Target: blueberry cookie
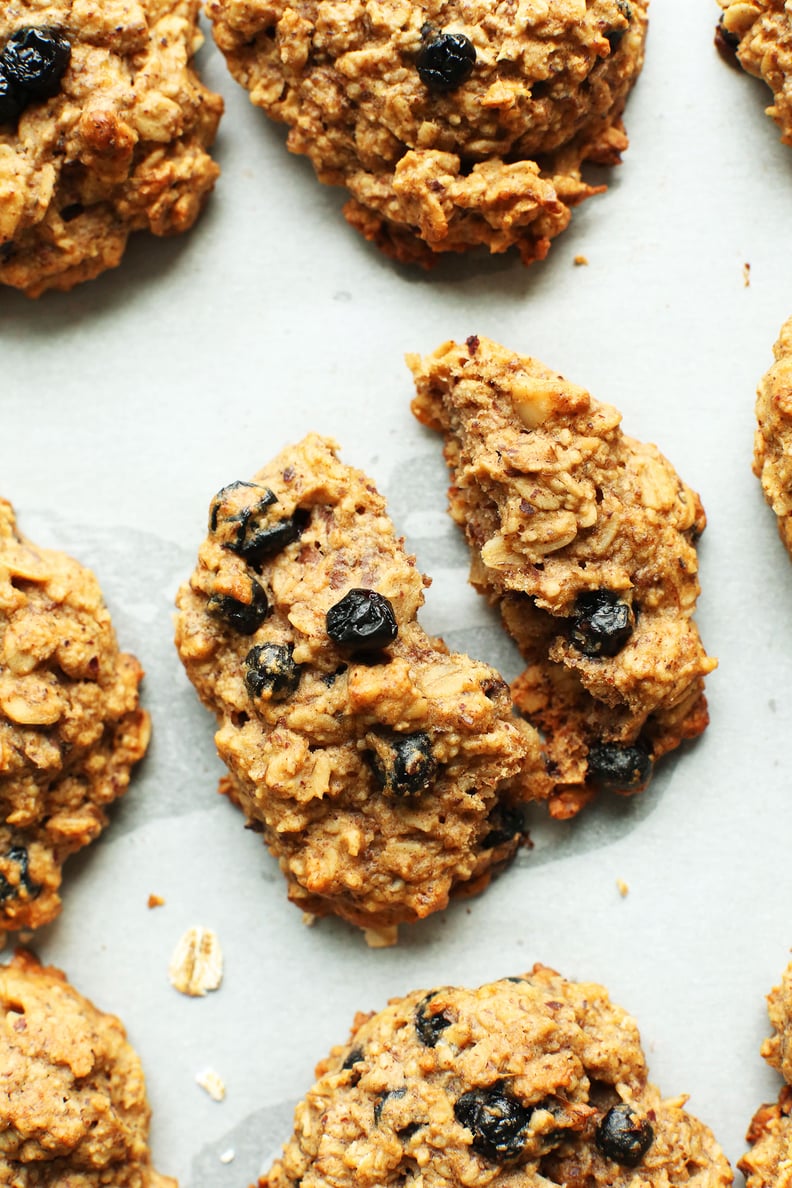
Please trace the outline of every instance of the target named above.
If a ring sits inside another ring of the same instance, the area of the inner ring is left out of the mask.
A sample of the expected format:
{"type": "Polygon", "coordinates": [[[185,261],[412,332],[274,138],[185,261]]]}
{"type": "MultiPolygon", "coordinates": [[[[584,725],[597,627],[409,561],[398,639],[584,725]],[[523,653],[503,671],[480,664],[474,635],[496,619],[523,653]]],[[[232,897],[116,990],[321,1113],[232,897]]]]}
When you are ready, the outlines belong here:
{"type": "Polygon", "coordinates": [[[0,931],[39,927],[53,919],[60,910],[59,890],[64,859],[97,837],[107,823],[106,807],[127,789],[131,767],[144,755],[149,737],[149,719],[138,703],[138,689],[143,673],[134,656],[119,653],[110,617],[93,573],[62,553],[36,548],[19,534],[11,505],[0,499],[0,931]]]}
{"type": "Polygon", "coordinates": [[[627,95],[642,67],[648,0],[544,0],[395,3],[353,1],[340,6],[320,0],[273,0],[265,4],[239,0],[207,0],[215,37],[235,77],[250,91],[252,101],[289,128],[288,148],[309,157],[321,182],[346,186],[352,196],[343,210],[349,223],[393,258],[430,265],[439,253],[485,245],[493,253],[516,247],[524,263],[545,257],[552,239],[568,225],[571,207],[605,188],[588,185],[580,176],[583,163],[616,164],[628,144],[621,118],[627,95]]]}
{"type": "Polygon", "coordinates": [[[774,1034],[763,1042],[760,1054],[783,1076],[786,1083],[781,1089],[777,1102],[762,1105],[755,1114],[746,1137],[752,1148],[739,1162],[738,1166],[745,1176],[747,1188],[782,1188],[789,1183],[792,1166],[792,1056],[792,964],[784,972],[780,986],[775,987],[768,996],[768,1012],[774,1034]]]}
{"type": "Polygon", "coordinates": [[[723,11],[716,32],[716,45],[724,55],[738,63],[748,73],[762,79],[773,93],[773,104],[766,110],[781,130],[783,143],[792,144],[792,14],[784,0],[718,0],[723,11]]]}
{"type": "Polygon", "coordinates": [[[72,1188],[177,1188],[176,1180],[157,1174],[151,1167],[148,1139],[150,1113],[140,1061],[126,1040],[125,1030],[118,1019],[99,1011],[67,982],[64,975],[53,967],[42,967],[31,954],[19,952],[8,965],[0,967],[0,1183],[18,1188],[72,1188]]]}
{"type": "Polygon", "coordinates": [[[729,1166],[708,1128],[683,1109],[684,1097],[665,1100],[650,1082],[635,1021],[609,1000],[603,986],[570,982],[546,967],[535,966],[531,973],[469,990],[446,987],[395,999],[379,1014],[357,1015],[348,1044],[335,1048],[316,1070],[317,1082],[296,1109],[294,1134],[270,1171],[259,1182],[259,1188],[390,1188],[416,1180],[428,1188],[463,1185],[502,1188],[541,1188],[549,1183],[578,1188],[642,1186],[646,1188],[727,1188],[732,1178],[729,1166]]]}
{"type": "Polygon", "coordinates": [[[775,362],[763,378],[757,391],[756,414],[758,425],[755,435],[753,470],[761,482],[766,500],[777,516],[780,536],[787,550],[792,554],[792,318],[783,325],[774,349],[775,362]]]}
{"type": "Polygon", "coordinates": [[[419,420],[445,434],[445,454],[452,477],[449,512],[464,529],[472,551],[471,582],[499,608],[528,665],[511,689],[516,704],[544,734],[549,773],[555,782],[549,809],[557,817],[573,816],[599,787],[629,794],[645,787],[656,758],[702,732],[708,722],[702,679],[716,664],[705,653],[692,617],[699,591],[695,543],[706,523],[701,503],[654,445],[641,444],[622,433],[619,413],[533,359],[519,356],[484,338],[470,337],[465,344],[446,343],[428,358],[409,357],[418,390],[412,407],[419,420]]]}
{"type": "Polygon", "coordinates": [[[0,281],[36,298],[47,289],[68,289],[119,263],[131,232],[145,228],[161,236],[185,231],[193,224],[220,171],[208,155],[222,110],[222,100],[201,85],[191,61],[203,39],[197,24],[198,0],[8,0],[0,6],[0,281]]]}
{"type": "Polygon", "coordinates": [[[231,772],[224,787],[263,836],[286,876],[291,900],[310,913],[337,915],[392,940],[399,922],[416,920],[446,906],[452,893],[477,890],[513,855],[522,837],[516,802],[534,794],[529,783],[543,780],[536,732],[513,717],[508,688],[495,670],[463,655],[449,653],[441,641],[428,637],[416,621],[426,583],[386,517],[384,501],[365,474],[339,463],[334,442],[312,435],[284,451],[249,482],[236,482],[220,491],[210,505],[209,532],[190,582],[178,592],[177,646],[192,683],[218,720],[217,749],[231,772]]]}

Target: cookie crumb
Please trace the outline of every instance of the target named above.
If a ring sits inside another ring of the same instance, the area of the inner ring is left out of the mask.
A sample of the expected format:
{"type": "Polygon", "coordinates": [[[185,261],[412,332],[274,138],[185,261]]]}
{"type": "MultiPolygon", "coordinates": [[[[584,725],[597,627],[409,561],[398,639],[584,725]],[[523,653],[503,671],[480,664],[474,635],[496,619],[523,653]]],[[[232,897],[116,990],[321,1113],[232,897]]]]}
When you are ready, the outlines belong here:
{"type": "Polygon", "coordinates": [[[616,879],[616,885],[618,890],[621,897],[624,898],[628,895],[629,891],[629,885],[625,881],[621,879],[616,879]]]}
{"type": "Polygon", "coordinates": [[[378,928],[368,928],[364,930],[364,938],[367,945],[371,948],[382,948],[394,946],[398,941],[398,925],[392,925],[378,928]]]}
{"type": "Polygon", "coordinates": [[[302,917],[302,922],[304,926],[310,928],[314,926],[317,921],[317,917],[315,914],[308,912],[303,912],[302,917]]]}
{"type": "Polygon", "coordinates": [[[195,926],[186,931],[179,941],[173,953],[168,970],[168,975],[172,985],[181,993],[190,996],[204,996],[207,992],[216,990],[220,986],[223,976],[223,957],[218,938],[212,930],[195,926]]]}
{"type": "Polygon", "coordinates": [[[148,896],[147,906],[150,910],[159,907],[164,906],[166,901],[163,897],[153,893],[148,896]]]}
{"type": "Polygon", "coordinates": [[[750,272],[751,266],[749,262],[745,262],[743,265],[743,281],[744,287],[750,287],[750,272]]]}
{"type": "Polygon", "coordinates": [[[24,930],[19,933],[19,940],[21,944],[26,946],[30,944],[34,937],[34,932],[30,930],[24,930]]]}
{"type": "Polygon", "coordinates": [[[226,1165],[231,1163],[235,1158],[235,1151],[232,1147],[219,1154],[219,1160],[221,1163],[226,1165]]]}
{"type": "Polygon", "coordinates": [[[226,1089],[225,1084],[220,1076],[210,1067],[195,1075],[195,1079],[197,1084],[208,1094],[213,1101],[220,1102],[224,1100],[226,1093],[226,1089]]]}
{"type": "Polygon", "coordinates": [[[589,262],[586,256],[582,255],[578,255],[574,257],[573,262],[575,266],[588,266],[589,262]]]}

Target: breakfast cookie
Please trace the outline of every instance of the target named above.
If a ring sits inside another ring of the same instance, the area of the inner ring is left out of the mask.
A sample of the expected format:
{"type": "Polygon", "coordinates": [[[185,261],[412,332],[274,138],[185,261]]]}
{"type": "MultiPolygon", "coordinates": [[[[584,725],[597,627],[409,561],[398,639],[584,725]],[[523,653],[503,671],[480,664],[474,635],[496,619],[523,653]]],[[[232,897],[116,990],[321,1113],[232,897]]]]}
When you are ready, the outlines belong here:
{"type": "Polygon", "coordinates": [[[132,765],[144,755],[149,737],[149,719],[138,703],[138,689],[143,673],[134,656],[119,653],[110,617],[93,573],[62,553],[36,548],[19,534],[11,505],[0,499],[0,931],[39,927],[53,919],[60,910],[59,890],[65,858],[96,838],[107,823],[106,807],[127,789],[132,765]]]}
{"type": "Polygon", "coordinates": [[[753,1118],[746,1137],[752,1148],[737,1164],[745,1176],[747,1188],[792,1188],[792,1056],[792,963],[784,972],[780,986],[775,987],[768,996],[768,1014],[775,1033],[762,1044],[761,1053],[768,1063],[782,1075],[787,1083],[781,1089],[777,1102],[761,1105],[753,1118]]]}
{"type": "Polygon", "coordinates": [[[66,290],[119,263],[131,232],[145,228],[161,236],[185,231],[193,224],[220,171],[208,154],[222,110],[222,100],[202,85],[191,65],[203,38],[197,26],[198,0],[8,0],[0,6],[0,281],[36,298],[47,289],[66,290]]]}
{"type": "Polygon", "coordinates": [[[546,256],[551,239],[567,227],[571,207],[606,187],[586,184],[580,173],[585,162],[615,165],[628,144],[621,118],[626,98],[642,67],[648,0],[477,0],[410,3],[354,0],[341,6],[318,0],[271,0],[267,4],[238,0],[207,0],[215,38],[237,80],[250,91],[252,101],[290,129],[287,143],[292,152],[308,155],[321,182],[346,186],[352,196],[343,210],[349,223],[393,258],[430,265],[439,253],[485,245],[494,253],[515,246],[526,264],[546,256]]]}
{"type": "Polygon", "coordinates": [[[787,550],[792,554],[792,318],[783,325],[774,349],[775,363],[762,379],[757,393],[756,410],[758,428],[755,434],[753,470],[760,479],[766,500],[777,516],[780,536],[787,550]]]}
{"type": "Polygon", "coordinates": [[[285,450],[249,482],[235,482],[218,493],[210,505],[209,532],[190,582],[179,591],[176,643],[190,679],[218,720],[217,749],[231,772],[223,787],[263,836],[287,878],[290,898],[308,913],[333,913],[395,941],[395,926],[445,907],[451,894],[480,889],[514,853],[523,836],[515,802],[536,795],[529,785],[544,778],[536,732],[513,716],[507,685],[491,667],[446,649],[441,640],[428,637],[416,621],[426,582],[394,533],[381,497],[365,474],[339,463],[334,442],[313,435],[285,450]]]}
{"type": "Polygon", "coordinates": [[[0,1183],[18,1188],[87,1188],[177,1188],[177,1181],[153,1171],[147,1141],[150,1115],[142,1069],[118,1018],[102,1013],[72,987],[58,969],[41,966],[31,954],[19,951],[9,964],[0,967],[0,1183]]]}
{"type": "Polygon", "coordinates": [[[418,1180],[428,1188],[463,1185],[501,1188],[541,1188],[549,1183],[575,1188],[624,1188],[631,1184],[660,1188],[727,1188],[732,1179],[730,1167],[708,1128],[683,1109],[685,1097],[665,1100],[650,1082],[635,1020],[611,1003],[603,986],[568,982],[550,969],[538,965],[524,977],[509,978],[472,990],[445,987],[392,1000],[382,1012],[357,1015],[348,1044],[334,1048],[315,1070],[319,1079],[296,1109],[294,1134],[281,1157],[259,1182],[259,1188],[348,1188],[388,1188],[418,1180]]]}
{"type": "Polygon", "coordinates": [[[446,343],[428,358],[408,357],[418,391],[412,407],[419,420],[445,434],[445,455],[451,472],[450,513],[464,529],[472,551],[471,582],[498,607],[529,666],[511,688],[516,704],[544,734],[549,773],[555,782],[549,809],[557,817],[573,816],[599,787],[629,794],[644,788],[655,759],[704,730],[708,720],[702,678],[716,666],[704,651],[692,617],[699,591],[695,543],[706,522],[698,496],[685,485],[655,446],[640,443],[621,433],[620,414],[532,358],[519,356],[486,339],[471,336],[465,344],[446,343]]]}
{"type": "Polygon", "coordinates": [[[784,0],[718,0],[723,11],[716,32],[716,44],[720,51],[738,62],[746,72],[764,80],[773,93],[773,104],[765,110],[780,128],[783,142],[792,145],[792,13],[784,0]]]}

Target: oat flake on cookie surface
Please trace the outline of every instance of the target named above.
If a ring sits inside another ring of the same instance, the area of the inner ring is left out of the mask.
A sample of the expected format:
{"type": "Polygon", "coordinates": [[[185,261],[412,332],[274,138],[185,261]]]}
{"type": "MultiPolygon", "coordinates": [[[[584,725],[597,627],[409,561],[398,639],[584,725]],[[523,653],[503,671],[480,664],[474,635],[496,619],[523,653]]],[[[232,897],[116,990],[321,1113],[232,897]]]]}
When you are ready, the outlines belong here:
{"type": "Polygon", "coordinates": [[[12,286],[35,298],[47,289],[67,289],[119,263],[131,232],[146,229],[159,236],[186,231],[194,222],[220,171],[208,154],[222,110],[222,100],[202,85],[191,62],[203,39],[197,24],[199,0],[8,0],[0,6],[0,283],[12,286]]]}
{"type": "Polygon", "coordinates": [[[471,583],[495,603],[528,664],[511,688],[516,704],[543,733],[549,775],[554,784],[548,806],[555,817],[570,817],[601,788],[624,793],[638,792],[647,784],[655,759],[705,730],[708,719],[702,679],[717,663],[705,654],[693,617],[699,589],[695,543],[706,524],[701,502],[654,445],[638,442],[621,432],[621,414],[534,359],[510,351],[489,340],[473,336],[461,345],[449,341],[428,357],[409,356],[418,392],[412,407],[419,420],[445,435],[445,456],[452,476],[448,510],[465,532],[471,551],[471,583]]]}
{"type": "Polygon", "coordinates": [[[178,1188],[177,1181],[153,1171],[148,1144],[150,1112],[142,1068],[119,1020],[98,1010],[68,983],[61,970],[41,966],[31,954],[19,951],[9,964],[0,968],[0,1184],[20,1188],[178,1188]]]}
{"type": "Polygon", "coordinates": [[[150,729],[148,716],[139,706],[138,691],[143,672],[135,657],[119,652],[110,617],[94,574],[63,553],[37,548],[19,534],[11,505],[0,499],[0,932],[37,927],[52,920],[60,910],[59,890],[64,859],[97,837],[107,823],[106,808],[127,789],[132,766],[145,755],[150,729]]]}
{"type": "Polygon", "coordinates": [[[551,1183],[572,1188],[727,1188],[732,1179],[730,1167],[708,1128],[684,1110],[684,1096],[665,1100],[650,1082],[636,1024],[599,985],[569,982],[548,968],[536,965],[530,973],[470,990],[450,987],[410,993],[375,1014],[358,1014],[347,1044],[336,1047],[316,1068],[317,1081],[296,1109],[294,1133],[279,1160],[259,1181],[259,1188],[388,1188],[415,1182],[427,1188],[546,1188],[551,1183]]]}
{"type": "Polygon", "coordinates": [[[485,245],[493,253],[516,247],[525,263],[545,257],[552,239],[568,225],[571,207],[603,188],[587,185],[580,173],[584,163],[615,164],[628,144],[621,118],[627,95],[642,67],[648,0],[422,0],[352,0],[345,4],[315,0],[207,0],[217,42],[237,80],[250,91],[252,101],[289,128],[288,148],[309,157],[321,182],[346,186],[351,196],[343,211],[351,225],[396,259],[430,265],[439,253],[485,245]]]}
{"type": "Polygon", "coordinates": [[[286,449],[248,483],[235,482],[218,493],[211,505],[208,537],[200,549],[197,569],[178,595],[176,644],[192,683],[217,720],[216,747],[231,773],[222,786],[263,836],[287,878],[289,897],[306,913],[338,915],[393,942],[393,925],[422,918],[446,906],[452,894],[478,890],[512,857],[523,838],[518,802],[534,796],[545,778],[536,731],[513,715],[507,685],[490,666],[446,649],[441,640],[429,637],[417,622],[425,581],[386,515],[384,501],[365,474],[339,462],[333,441],[313,435],[286,449]]]}

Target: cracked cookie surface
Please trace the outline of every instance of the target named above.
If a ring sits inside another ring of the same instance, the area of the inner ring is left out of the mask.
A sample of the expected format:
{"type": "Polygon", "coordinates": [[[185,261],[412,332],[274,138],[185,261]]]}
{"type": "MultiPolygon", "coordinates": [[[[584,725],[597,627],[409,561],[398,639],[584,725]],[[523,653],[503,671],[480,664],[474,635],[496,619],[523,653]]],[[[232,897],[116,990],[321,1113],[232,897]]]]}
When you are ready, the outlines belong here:
{"type": "Polygon", "coordinates": [[[451,474],[449,513],[463,528],[472,551],[471,583],[498,606],[529,667],[511,687],[515,702],[544,735],[549,775],[554,783],[548,806],[555,817],[573,816],[599,787],[629,793],[645,787],[656,758],[703,731],[708,721],[702,679],[716,664],[705,652],[692,617],[699,591],[695,543],[706,522],[698,496],[684,484],[657,448],[628,438],[620,429],[620,414],[536,361],[474,335],[464,344],[446,343],[428,358],[408,357],[418,391],[412,407],[419,420],[445,435],[445,455],[451,474]]]}
{"type": "MultiPolygon", "coordinates": [[[[120,263],[130,233],[144,229],[163,236],[185,231],[193,224],[220,171],[208,154],[222,110],[222,100],[203,86],[191,65],[202,38],[197,21],[200,0],[10,0],[0,8],[0,51],[26,28],[55,30],[69,47],[69,61],[53,95],[27,102],[17,120],[0,121],[0,281],[35,297],[48,289],[68,289],[120,263]]],[[[2,98],[3,58],[0,52],[0,102],[2,98]]]]}
{"type": "Polygon", "coordinates": [[[35,928],[53,919],[60,910],[59,890],[64,859],[97,837],[107,823],[106,807],[127,789],[131,768],[145,753],[150,730],[148,716],[138,705],[138,689],[143,673],[135,657],[119,652],[110,617],[94,574],[63,553],[36,548],[19,534],[11,505],[0,499],[0,930],[35,928]]]}
{"type": "Polygon", "coordinates": [[[765,498],[777,517],[779,533],[786,548],[792,555],[792,318],[783,325],[774,348],[775,363],[763,377],[757,392],[756,415],[758,426],[755,434],[753,468],[762,485],[765,498]]]}
{"type": "Polygon", "coordinates": [[[781,1089],[777,1101],[761,1105],[753,1117],[746,1137],[752,1148],[738,1161],[738,1167],[745,1175],[747,1188],[788,1188],[792,1183],[792,1083],[792,964],[784,972],[781,982],[768,996],[768,1013],[774,1034],[762,1043],[761,1053],[768,1063],[782,1075],[786,1083],[781,1089]]]}
{"type": "Polygon", "coordinates": [[[176,645],[197,692],[218,718],[217,749],[231,773],[224,787],[263,836],[287,878],[289,897],[307,912],[338,915],[364,928],[387,930],[445,907],[451,894],[478,889],[514,854],[522,835],[514,804],[533,795],[529,782],[544,779],[536,732],[513,716],[507,687],[497,672],[427,636],[416,620],[425,582],[386,515],[384,501],[366,476],[337,460],[335,443],[311,434],[298,445],[286,449],[248,483],[234,483],[215,496],[210,513],[210,531],[190,581],[178,594],[176,645]]]}
{"type": "Polygon", "coordinates": [[[157,1174],[151,1167],[148,1138],[150,1112],[141,1065],[118,1018],[101,1012],[71,986],[59,969],[41,966],[31,954],[19,951],[9,964],[0,967],[0,1182],[19,1188],[95,1188],[178,1188],[176,1180],[157,1174]]]}
{"type": "Polygon", "coordinates": [[[603,188],[588,185],[580,175],[583,163],[616,164],[628,144],[621,118],[627,95],[642,66],[648,0],[498,0],[427,0],[409,5],[401,0],[355,0],[340,7],[325,0],[209,0],[207,7],[216,40],[237,80],[250,91],[252,101],[289,128],[288,148],[309,157],[321,182],[345,185],[352,195],[343,212],[351,225],[396,259],[430,265],[439,253],[485,245],[493,253],[516,247],[525,263],[545,257],[552,239],[570,222],[570,208],[603,188]]]}
{"type": "Polygon", "coordinates": [[[462,1185],[495,1188],[540,1187],[549,1183],[585,1188],[593,1185],[724,1188],[732,1182],[730,1167],[709,1130],[683,1108],[685,1097],[665,1100],[650,1082],[636,1024],[599,985],[569,982],[546,967],[535,966],[531,973],[469,990],[449,987],[412,993],[372,1015],[357,1015],[348,1044],[334,1048],[315,1070],[318,1080],[296,1109],[294,1134],[281,1157],[259,1182],[259,1188],[353,1188],[384,1188],[409,1183],[413,1175],[427,1188],[462,1185]]]}
{"type": "Polygon", "coordinates": [[[781,130],[781,139],[786,144],[792,145],[792,14],[784,0],[718,0],[723,11],[716,35],[717,46],[733,55],[746,72],[763,80],[773,93],[773,102],[766,110],[781,130]]]}

